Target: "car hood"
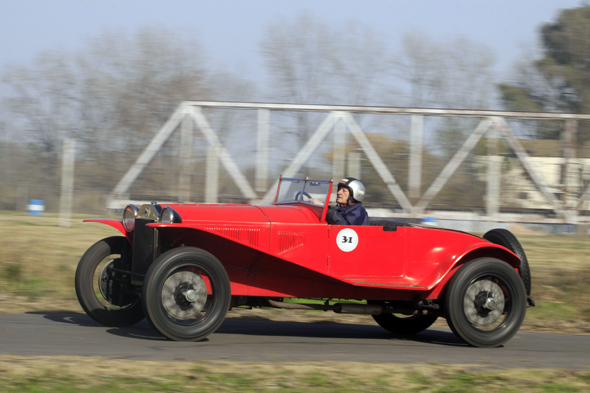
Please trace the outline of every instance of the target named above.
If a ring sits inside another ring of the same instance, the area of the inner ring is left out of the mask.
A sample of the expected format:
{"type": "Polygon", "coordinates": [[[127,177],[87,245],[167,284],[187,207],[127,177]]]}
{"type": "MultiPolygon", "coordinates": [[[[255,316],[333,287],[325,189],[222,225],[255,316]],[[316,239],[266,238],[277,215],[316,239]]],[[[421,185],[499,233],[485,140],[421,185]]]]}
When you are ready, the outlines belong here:
{"type": "Polygon", "coordinates": [[[171,204],[166,206],[173,208],[179,214],[182,219],[182,223],[198,223],[202,222],[229,223],[254,224],[269,224],[269,220],[258,207],[250,205],[229,205],[207,204],[171,204]]]}
{"type": "Polygon", "coordinates": [[[310,224],[316,224],[320,222],[320,218],[323,210],[320,206],[315,206],[304,204],[300,204],[269,206],[237,205],[226,204],[222,205],[214,204],[169,204],[168,206],[175,210],[182,217],[182,223],[200,223],[204,222],[208,223],[247,224],[293,223],[310,224]]]}

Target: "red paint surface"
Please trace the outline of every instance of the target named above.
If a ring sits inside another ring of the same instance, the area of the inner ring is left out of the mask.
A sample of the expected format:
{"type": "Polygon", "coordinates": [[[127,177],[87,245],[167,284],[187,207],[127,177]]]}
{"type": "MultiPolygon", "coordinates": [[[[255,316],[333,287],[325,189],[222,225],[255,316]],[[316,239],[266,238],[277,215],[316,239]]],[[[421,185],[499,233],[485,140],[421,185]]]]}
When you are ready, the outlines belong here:
{"type": "MultiPolygon", "coordinates": [[[[325,212],[323,207],[300,203],[287,205],[266,206],[238,205],[170,205],[182,218],[182,224],[148,224],[158,229],[161,242],[169,247],[190,246],[201,248],[210,252],[225,266],[231,281],[232,295],[251,296],[304,297],[402,300],[436,298],[441,294],[442,288],[460,264],[474,258],[489,256],[503,260],[517,268],[520,262],[516,256],[506,249],[475,236],[462,232],[416,226],[399,226],[396,231],[385,231],[379,226],[333,226],[322,220],[325,212]],[[354,243],[354,250],[345,250],[354,243]],[[341,232],[345,227],[353,231],[341,232]]],[[[112,226],[128,237],[120,220],[104,219],[92,219],[85,222],[100,222],[112,226]]]]}

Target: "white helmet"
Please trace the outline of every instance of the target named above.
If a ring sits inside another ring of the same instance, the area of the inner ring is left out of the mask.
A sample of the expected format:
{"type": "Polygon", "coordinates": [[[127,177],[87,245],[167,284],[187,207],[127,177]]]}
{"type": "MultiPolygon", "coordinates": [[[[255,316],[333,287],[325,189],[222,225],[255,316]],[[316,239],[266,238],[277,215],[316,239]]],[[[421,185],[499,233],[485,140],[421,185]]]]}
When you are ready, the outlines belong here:
{"type": "Polygon", "coordinates": [[[364,199],[365,193],[365,188],[363,184],[357,179],[352,177],[348,177],[341,180],[338,184],[338,189],[345,187],[349,190],[350,195],[349,196],[349,203],[354,202],[361,202],[361,204],[364,199]]]}

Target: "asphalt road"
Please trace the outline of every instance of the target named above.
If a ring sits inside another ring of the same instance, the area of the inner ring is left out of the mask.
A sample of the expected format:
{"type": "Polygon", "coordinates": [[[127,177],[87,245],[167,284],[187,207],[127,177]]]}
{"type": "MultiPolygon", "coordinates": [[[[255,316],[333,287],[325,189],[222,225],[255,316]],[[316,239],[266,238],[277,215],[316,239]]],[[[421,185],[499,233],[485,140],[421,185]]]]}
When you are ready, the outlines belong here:
{"type": "Polygon", "coordinates": [[[98,356],[124,358],[135,360],[194,361],[202,360],[245,361],[349,361],[383,363],[422,363],[461,364],[495,368],[512,367],[545,367],[584,370],[590,368],[590,336],[580,336],[534,333],[519,333],[502,347],[491,349],[472,348],[462,343],[447,329],[431,329],[411,337],[394,336],[378,326],[325,323],[303,323],[227,318],[217,332],[200,342],[173,342],[160,335],[145,321],[131,328],[108,328],[96,323],[84,314],[0,314],[0,355],[41,356],[98,356]]]}

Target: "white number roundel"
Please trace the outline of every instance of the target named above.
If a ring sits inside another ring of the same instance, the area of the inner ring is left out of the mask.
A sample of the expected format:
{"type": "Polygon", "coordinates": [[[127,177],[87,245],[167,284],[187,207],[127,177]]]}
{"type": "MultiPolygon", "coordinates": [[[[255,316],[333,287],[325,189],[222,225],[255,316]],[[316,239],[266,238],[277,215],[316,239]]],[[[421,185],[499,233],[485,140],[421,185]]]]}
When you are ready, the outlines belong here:
{"type": "Polygon", "coordinates": [[[345,228],[338,233],[336,241],[338,246],[342,251],[347,252],[353,251],[357,247],[359,239],[357,233],[353,229],[349,228],[345,228]]]}

